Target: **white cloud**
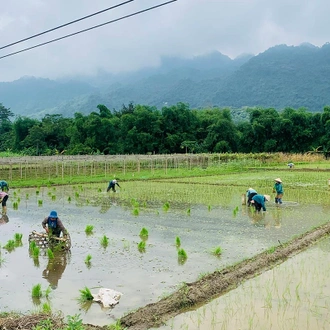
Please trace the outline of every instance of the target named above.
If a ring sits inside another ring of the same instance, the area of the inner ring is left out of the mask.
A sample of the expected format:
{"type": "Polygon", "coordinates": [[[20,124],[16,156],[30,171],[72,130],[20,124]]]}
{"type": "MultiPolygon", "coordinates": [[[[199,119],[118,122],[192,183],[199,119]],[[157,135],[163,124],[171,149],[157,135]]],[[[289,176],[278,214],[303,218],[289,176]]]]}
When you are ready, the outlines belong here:
{"type": "MultiPolygon", "coordinates": [[[[216,50],[233,57],[243,53],[259,53],[276,44],[286,43],[296,45],[302,42],[309,42],[320,46],[329,40],[330,22],[327,17],[328,0],[243,0],[239,1],[229,0],[179,0],[174,3],[134,17],[48,45],[0,60],[0,81],[11,80],[27,75],[55,78],[63,75],[92,73],[101,68],[115,72],[134,69],[159,63],[160,57],[166,55],[190,57],[216,50]]],[[[0,47],[7,44],[117,4],[125,0],[100,0],[96,1],[84,0],[11,0],[4,3],[0,17],[0,47]]],[[[0,51],[0,56],[42,42],[126,15],[166,1],[164,0],[135,0],[129,4],[51,33],[15,46],[0,51]]]]}

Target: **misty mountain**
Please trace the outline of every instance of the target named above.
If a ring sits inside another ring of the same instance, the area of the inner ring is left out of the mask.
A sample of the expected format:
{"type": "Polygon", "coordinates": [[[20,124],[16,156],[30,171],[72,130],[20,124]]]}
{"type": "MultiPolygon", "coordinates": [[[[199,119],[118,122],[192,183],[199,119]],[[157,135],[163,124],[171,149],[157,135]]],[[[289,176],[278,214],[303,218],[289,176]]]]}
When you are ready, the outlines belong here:
{"type": "Polygon", "coordinates": [[[305,43],[298,46],[278,45],[256,56],[245,54],[233,59],[218,52],[190,58],[164,57],[158,67],[145,68],[135,72],[112,74],[102,71],[94,76],[67,77],[56,81],[41,78],[25,77],[10,83],[0,83],[0,103],[10,108],[16,114],[37,117],[58,113],[70,117],[76,112],[87,114],[96,110],[97,104],[103,104],[112,109],[120,109],[123,104],[134,103],[155,106],[159,108],[179,102],[189,103],[192,108],[219,106],[238,108],[249,106],[273,107],[279,110],[288,106],[296,108],[305,107],[312,111],[321,111],[325,105],[330,104],[330,43],[320,47],[305,43]]]}

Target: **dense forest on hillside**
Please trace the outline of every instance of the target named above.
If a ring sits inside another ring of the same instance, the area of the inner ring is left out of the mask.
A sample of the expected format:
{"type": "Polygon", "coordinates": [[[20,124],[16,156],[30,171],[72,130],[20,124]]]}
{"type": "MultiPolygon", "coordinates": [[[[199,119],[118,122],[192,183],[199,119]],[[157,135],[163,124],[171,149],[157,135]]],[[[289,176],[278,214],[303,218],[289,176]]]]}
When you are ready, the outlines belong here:
{"type": "Polygon", "coordinates": [[[66,118],[61,115],[45,115],[41,120],[20,116],[11,121],[14,114],[0,102],[0,151],[10,151],[27,155],[80,154],[129,154],[203,152],[289,152],[298,153],[316,150],[328,156],[330,148],[330,106],[326,106],[322,113],[312,113],[302,109],[285,108],[281,113],[272,108],[252,108],[246,110],[249,120],[236,123],[233,120],[229,109],[210,108],[198,110],[190,109],[187,104],[181,103],[159,109],[149,106],[128,104],[118,111],[113,112],[103,105],[98,105],[96,111],[86,115],[76,112],[73,118],[66,118]]]}
{"type": "Polygon", "coordinates": [[[41,119],[47,114],[61,114],[66,117],[73,117],[77,111],[87,116],[97,104],[104,104],[110,109],[120,110],[123,104],[135,103],[159,108],[175,105],[179,102],[189,104],[191,108],[228,107],[232,109],[251,107],[274,108],[280,112],[286,107],[297,109],[303,107],[313,112],[317,112],[330,103],[330,43],[317,48],[309,43],[298,46],[277,45],[258,55],[245,55],[232,59],[218,52],[190,58],[163,58],[159,67],[145,68],[138,71],[116,74],[101,72],[94,76],[67,77],[54,81],[47,79],[27,77],[11,82],[0,82],[0,100],[16,114],[33,118],[41,119]]]}

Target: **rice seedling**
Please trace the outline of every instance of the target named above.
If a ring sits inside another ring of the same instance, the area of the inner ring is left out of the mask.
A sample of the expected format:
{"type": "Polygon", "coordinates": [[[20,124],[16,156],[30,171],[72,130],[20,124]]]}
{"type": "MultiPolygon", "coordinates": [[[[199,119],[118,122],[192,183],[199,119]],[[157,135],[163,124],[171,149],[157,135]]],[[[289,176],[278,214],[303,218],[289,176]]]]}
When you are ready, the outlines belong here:
{"type": "Polygon", "coordinates": [[[175,244],[177,248],[178,246],[178,249],[181,245],[181,242],[180,237],[177,236],[176,239],[175,244]]]}
{"type": "Polygon", "coordinates": [[[102,247],[106,248],[108,246],[109,242],[109,238],[104,235],[101,239],[101,242],[100,240],[102,247]]]}
{"type": "Polygon", "coordinates": [[[29,193],[26,193],[25,197],[27,198],[25,199],[29,199],[29,193]]]}
{"type": "Polygon", "coordinates": [[[15,201],[13,203],[13,209],[16,210],[18,209],[18,203],[19,202],[15,201]]]}
{"type": "Polygon", "coordinates": [[[92,256],[89,254],[88,254],[85,259],[85,263],[89,268],[91,266],[91,262],[92,256]]]}
{"type": "Polygon", "coordinates": [[[134,198],[132,198],[131,201],[132,206],[135,208],[139,208],[139,206],[140,206],[138,201],[134,198]]]}
{"type": "Polygon", "coordinates": [[[163,210],[166,212],[169,210],[170,206],[169,202],[165,202],[163,206],[163,210]]]}
{"type": "Polygon", "coordinates": [[[276,247],[274,246],[273,246],[268,249],[266,251],[267,254],[271,254],[275,252],[276,251],[276,247]]]}
{"type": "Polygon", "coordinates": [[[29,245],[29,249],[32,251],[37,245],[35,241],[31,241],[29,245]]]}
{"type": "Polygon", "coordinates": [[[147,229],[144,227],[143,227],[140,232],[139,236],[141,237],[139,238],[148,238],[149,234],[147,229]]]}
{"type": "Polygon", "coordinates": [[[93,300],[93,294],[92,296],[90,289],[88,287],[84,287],[86,288],[79,290],[80,294],[80,298],[79,301],[82,302],[93,300]]]}
{"type": "Polygon", "coordinates": [[[187,214],[189,217],[191,213],[191,209],[189,208],[188,208],[186,214],[187,212],[187,214]]]}
{"type": "MultiPolygon", "coordinates": [[[[51,307],[49,303],[47,302],[45,302],[42,306],[42,312],[46,314],[50,314],[51,312],[51,307]]],[[[41,329],[48,329],[46,326],[48,325],[44,324],[43,323],[43,328],[41,329]]],[[[49,321],[51,322],[50,319],[49,321]]],[[[48,328],[50,329],[52,328],[48,328]]]]}
{"type": "Polygon", "coordinates": [[[93,234],[93,232],[94,226],[92,225],[86,225],[85,232],[88,236],[89,235],[93,234]]]}
{"type": "Polygon", "coordinates": [[[17,196],[17,192],[15,190],[13,194],[14,196],[15,198],[17,196]]]}
{"type": "Polygon", "coordinates": [[[56,199],[56,195],[52,195],[51,197],[52,201],[55,201],[56,199]]]}
{"type": "Polygon", "coordinates": [[[220,246],[216,246],[218,247],[213,248],[211,252],[213,255],[217,256],[221,256],[222,252],[222,250],[220,246]]]}
{"type": "Polygon", "coordinates": [[[178,251],[178,260],[180,264],[181,264],[185,263],[187,259],[187,255],[186,251],[182,248],[181,247],[178,251]]]}
{"type": "Polygon", "coordinates": [[[43,200],[38,200],[38,206],[42,206],[43,204],[43,200]]]}
{"type": "Polygon", "coordinates": [[[134,208],[132,212],[132,213],[134,216],[138,216],[139,214],[139,209],[138,208],[134,208]]]}
{"type": "Polygon", "coordinates": [[[211,205],[208,205],[208,210],[210,213],[211,209],[211,205]]]}
{"type": "Polygon", "coordinates": [[[239,208],[240,207],[236,206],[233,211],[234,218],[235,217],[236,217],[239,210],[239,208]]]}
{"type": "Polygon", "coordinates": [[[48,286],[44,293],[46,298],[49,298],[49,296],[52,291],[51,287],[49,286],[48,286]]]}
{"type": "Polygon", "coordinates": [[[10,252],[11,250],[12,252],[15,248],[15,241],[13,240],[8,240],[6,244],[3,248],[10,252]]]}
{"type": "Polygon", "coordinates": [[[35,298],[41,298],[42,296],[41,284],[37,284],[33,286],[32,289],[32,297],[35,298]]]}
{"type": "Polygon", "coordinates": [[[20,204],[21,199],[19,196],[17,199],[18,204],[19,202],[20,204]]]}
{"type": "Polygon", "coordinates": [[[77,198],[81,197],[80,196],[79,192],[75,192],[75,197],[77,198]]]}
{"type": "Polygon", "coordinates": [[[14,236],[15,243],[16,242],[22,242],[22,240],[23,234],[19,233],[15,233],[14,236]]]}
{"type": "Polygon", "coordinates": [[[99,187],[97,191],[99,192],[102,192],[102,189],[100,188],[99,187]]]}
{"type": "Polygon", "coordinates": [[[32,255],[34,259],[37,259],[38,258],[40,254],[40,250],[38,246],[35,246],[32,251],[32,255]]]}
{"type": "Polygon", "coordinates": [[[68,198],[68,202],[72,202],[70,201],[72,200],[70,196],[68,198]]]}
{"type": "Polygon", "coordinates": [[[54,255],[53,251],[49,248],[47,250],[47,254],[49,259],[54,259],[54,255]]]}
{"type": "Polygon", "coordinates": [[[145,253],[146,243],[145,241],[140,241],[142,242],[138,243],[138,248],[139,252],[143,253],[144,251],[145,253]]]}

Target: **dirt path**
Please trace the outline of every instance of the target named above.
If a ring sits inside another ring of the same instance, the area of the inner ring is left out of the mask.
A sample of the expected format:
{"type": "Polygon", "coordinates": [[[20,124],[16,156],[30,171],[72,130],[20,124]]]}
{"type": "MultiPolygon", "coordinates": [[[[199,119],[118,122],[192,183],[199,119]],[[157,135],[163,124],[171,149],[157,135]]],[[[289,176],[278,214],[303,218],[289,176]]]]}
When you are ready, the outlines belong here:
{"type": "MultiPolygon", "coordinates": [[[[136,330],[144,330],[153,327],[157,327],[179,314],[198,307],[217,297],[218,297],[239,286],[242,282],[255,277],[279,264],[315,243],[322,238],[330,234],[330,222],[329,222],[296,238],[289,242],[270,249],[250,259],[245,260],[238,264],[210,274],[195,282],[186,284],[177,291],[155,303],[149,304],[121,318],[120,321],[123,329],[136,330]]],[[[17,316],[12,315],[0,317],[0,330],[12,330],[19,329],[32,330],[43,319],[49,319],[49,316],[41,314],[39,317],[33,316],[17,316]]],[[[85,330],[94,330],[109,329],[107,326],[103,327],[88,325],[84,325],[85,330]]],[[[63,318],[59,322],[58,318],[54,317],[54,325],[57,323],[56,329],[60,329],[59,325],[64,326],[63,318]]]]}
{"type": "Polygon", "coordinates": [[[270,269],[286,260],[314,243],[324,237],[330,234],[330,223],[326,224],[306,233],[299,237],[285,244],[280,244],[276,248],[268,250],[252,258],[230,267],[223,270],[214,272],[195,282],[187,284],[171,295],[155,303],[149,304],[121,318],[121,325],[131,330],[144,330],[153,327],[159,326],[175,316],[190,309],[193,309],[239,286],[241,282],[248,280],[270,269]]]}

